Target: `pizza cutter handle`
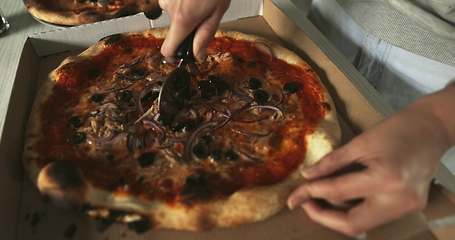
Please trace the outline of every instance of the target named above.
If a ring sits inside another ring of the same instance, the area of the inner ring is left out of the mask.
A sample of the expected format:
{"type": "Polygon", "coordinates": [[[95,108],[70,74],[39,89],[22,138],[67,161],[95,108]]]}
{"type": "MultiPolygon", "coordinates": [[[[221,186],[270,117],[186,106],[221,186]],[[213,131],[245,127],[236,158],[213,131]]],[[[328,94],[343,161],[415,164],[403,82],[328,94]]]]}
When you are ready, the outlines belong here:
{"type": "Polygon", "coordinates": [[[178,59],[185,59],[195,61],[195,59],[193,51],[193,42],[196,30],[195,28],[184,40],[179,46],[176,51],[175,57],[178,59]]]}

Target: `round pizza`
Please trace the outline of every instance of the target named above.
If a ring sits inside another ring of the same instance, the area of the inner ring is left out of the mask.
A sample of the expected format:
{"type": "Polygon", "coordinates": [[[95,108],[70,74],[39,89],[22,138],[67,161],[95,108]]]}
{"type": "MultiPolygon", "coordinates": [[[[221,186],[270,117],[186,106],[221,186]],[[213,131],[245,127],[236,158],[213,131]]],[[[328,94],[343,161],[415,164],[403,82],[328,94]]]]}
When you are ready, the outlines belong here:
{"type": "Polygon", "coordinates": [[[82,211],[103,222],[123,222],[140,232],[155,228],[168,228],[200,231],[220,227],[232,227],[263,220],[285,208],[287,195],[304,181],[299,172],[304,166],[313,164],[337,146],[340,140],[340,130],[333,101],[314,70],[294,53],[266,39],[237,32],[219,30],[207,50],[205,59],[190,67],[165,62],[159,51],[168,29],[152,29],[144,31],[112,35],[104,38],[77,56],[67,58],[52,72],[39,90],[28,121],[23,158],[25,169],[42,194],[53,201],[56,205],[82,211]],[[171,118],[161,109],[160,104],[175,110],[171,118]],[[171,97],[164,98],[164,90],[169,91],[171,97]]]}
{"type": "Polygon", "coordinates": [[[158,0],[82,0],[23,0],[24,4],[31,15],[37,19],[52,24],[67,26],[72,26],[90,23],[132,15],[143,11],[147,17],[154,19],[158,17],[161,13],[161,8],[159,7],[158,0]]]}

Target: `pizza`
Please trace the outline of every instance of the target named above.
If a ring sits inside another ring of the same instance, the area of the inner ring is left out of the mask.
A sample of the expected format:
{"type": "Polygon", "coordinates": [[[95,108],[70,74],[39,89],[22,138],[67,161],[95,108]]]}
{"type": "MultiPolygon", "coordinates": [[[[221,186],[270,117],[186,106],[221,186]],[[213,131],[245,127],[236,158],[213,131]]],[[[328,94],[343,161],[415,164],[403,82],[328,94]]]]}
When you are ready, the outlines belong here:
{"type": "Polygon", "coordinates": [[[122,222],[140,232],[156,228],[165,228],[201,231],[221,227],[233,227],[264,220],[285,208],[287,195],[304,181],[299,172],[304,166],[313,164],[339,144],[340,130],[333,101],[314,70],[294,53],[266,39],[233,31],[219,30],[207,50],[205,60],[196,63],[198,71],[183,67],[178,68],[176,63],[165,63],[160,48],[168,30],[164,28],[112,35],[104,38],[78,55],[66,58],[57,68],[50,73],[38,92],[30,114],[26,133],[23,160],[26,171],[43,196],[60,206],[84,212],[104,223],[122,222]],[[163,121],[158,106],[160,92],[165,82],[174,92],[173,97],[180,99],[177,114],[169,121],[163,121]],[[177,69],[179,73],[170,79],[171,72],[177,69]]]}
{"type": "Polygon", "coordinates": [[[158,0],[117,0],[113,1],[109,0],[23,0],[24,4],[31,15],[39,20],[53,24],[67,26],[72,26],[96,22],[105,20],[133,15],[140,12],[144,12],[147,17],[154,19],[161,15],[161,9],[158,4],[158,0]]]}

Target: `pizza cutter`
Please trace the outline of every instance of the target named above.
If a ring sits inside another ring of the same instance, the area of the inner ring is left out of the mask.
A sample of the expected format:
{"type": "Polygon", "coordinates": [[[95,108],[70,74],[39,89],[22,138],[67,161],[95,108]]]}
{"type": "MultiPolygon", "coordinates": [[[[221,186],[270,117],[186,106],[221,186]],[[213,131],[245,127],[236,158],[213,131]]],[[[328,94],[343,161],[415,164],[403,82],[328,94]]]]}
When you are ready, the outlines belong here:
{"type": "Polygon", "coordinates": [[[197,30],[193,30],[179,46],[176,52],[175,57],[180,60],[178,67],[170,72],[166,78],[160,90],[158,98],[158,108],[162,124],[169,126],[171,125],[178,112],[184,108],[186,99],[190,92],[190,86],[191,74],[197,75],[201,74],[195,62],[193,51],[193,43],[195,32],[197,30]],[[186,66],[189,66],[190,72],[187,71],[186,66]]]}

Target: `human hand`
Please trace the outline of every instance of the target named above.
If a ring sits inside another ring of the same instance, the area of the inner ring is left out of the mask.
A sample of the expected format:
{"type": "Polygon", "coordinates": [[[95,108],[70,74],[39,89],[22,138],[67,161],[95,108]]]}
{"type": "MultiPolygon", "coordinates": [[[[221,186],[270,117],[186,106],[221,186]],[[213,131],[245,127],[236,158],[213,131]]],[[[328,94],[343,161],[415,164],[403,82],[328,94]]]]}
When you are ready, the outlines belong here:
{"type": "Polygon", "coordinates": [[[160,7],[170,15],[171,21],[171,25],[169,31],[161,49],[161,53],[168,59],[172,59],[180,43],[197,27],[193,44],[193,51],[196,59],[200,60],[204,58],[205,50],[214,36],[222,17],[230,5],[230,0],[159,0],[160,7]]]}
{"type": "MultiPolygon", "coordinates": [[[[288,199],[288,206],[292,209],[300,205],[312,220],[322,225],[350,236],[354,236],[413,212],[423,209],[427,203],[430,183],[434,176],[440,158],[453,142],[448,141],[450,138],[446,132],[449,121],[441,120],[440,116],[448,116],[453,114],[447,112],[443,115],[435,114],[435,109],[455,106],[452,96],[450,102],[441,98],[430,97],[429,99],[421,100],[411,105],[402,111],[395,114],[366,131],[345,145],[329,154],[314,165],[302,171],[302,175],[310,181],[295,189],[288,199]],[[365,168],[359,171],[341,174],[334,176],[335,172],[353,164],[362,164],[365,168]],[[324,200],[342,208],[323,206],[317,199],[324,200]],[[430,103],[442,103],[436,107],[430,103]],[[351,205],[352,200],[360,200],[351,205]]],[[[448,118],[453,122],[453,116],[448,118]]]]}

